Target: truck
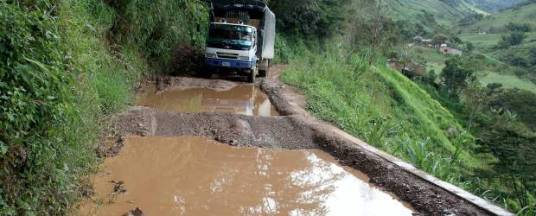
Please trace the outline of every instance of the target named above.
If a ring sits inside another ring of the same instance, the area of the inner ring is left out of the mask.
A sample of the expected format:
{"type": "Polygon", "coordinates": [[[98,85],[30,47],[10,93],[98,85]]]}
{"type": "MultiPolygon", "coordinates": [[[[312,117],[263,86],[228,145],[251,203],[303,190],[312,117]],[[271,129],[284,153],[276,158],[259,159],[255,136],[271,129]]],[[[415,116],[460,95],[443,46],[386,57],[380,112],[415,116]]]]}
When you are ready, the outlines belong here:
{"type": "Polygon", "coordinates": [[[276,18],[274,13],[270,10],[265,1],[257,0],[210,0],[210,23],[205,51],[205,61],[208,71],[220,73],[232,72],[247,76],[249,82],[254,83],[257,76],[264,77],[268,75],[271,62],[274,56],[274,50],[276,31],[276,18]]]}

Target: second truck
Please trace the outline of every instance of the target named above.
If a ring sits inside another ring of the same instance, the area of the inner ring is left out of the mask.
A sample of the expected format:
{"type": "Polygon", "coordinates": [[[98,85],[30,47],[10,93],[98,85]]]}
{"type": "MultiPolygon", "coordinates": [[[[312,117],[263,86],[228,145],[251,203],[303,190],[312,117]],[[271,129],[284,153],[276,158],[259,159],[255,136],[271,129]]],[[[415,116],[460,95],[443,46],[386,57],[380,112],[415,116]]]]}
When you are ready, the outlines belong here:
{"type": "Polygon", "coordinates": [[[274,13],[270,10],[265,2],[260,0],[211,0],[211,21],[206,45],[205,56],[205,62],[210,71],[215,71],[219,73],[230,72],[236,72],[241,75],[246,75],[249,82],[254,82],[257,76],[263,77],[268,75],[271,62],[274,56],[274,49],[276,33],[275,25],[276,21],[274,13]]]}

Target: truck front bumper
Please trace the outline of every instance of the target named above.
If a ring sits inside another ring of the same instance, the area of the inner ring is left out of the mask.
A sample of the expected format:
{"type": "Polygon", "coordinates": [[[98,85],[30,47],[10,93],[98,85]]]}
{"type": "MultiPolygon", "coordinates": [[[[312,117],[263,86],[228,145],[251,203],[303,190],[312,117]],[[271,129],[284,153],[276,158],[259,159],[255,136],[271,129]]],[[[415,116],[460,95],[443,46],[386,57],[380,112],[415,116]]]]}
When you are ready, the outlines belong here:
{"type": "Polygon", "coordinates": [[[222,59],[210,58],[206,58],[205,61],[208,66],[215,67],[225,68],[238,69],[252,69],[254,66],[256,62],[254,61],[249,61],[230,59],[222,59]]]}

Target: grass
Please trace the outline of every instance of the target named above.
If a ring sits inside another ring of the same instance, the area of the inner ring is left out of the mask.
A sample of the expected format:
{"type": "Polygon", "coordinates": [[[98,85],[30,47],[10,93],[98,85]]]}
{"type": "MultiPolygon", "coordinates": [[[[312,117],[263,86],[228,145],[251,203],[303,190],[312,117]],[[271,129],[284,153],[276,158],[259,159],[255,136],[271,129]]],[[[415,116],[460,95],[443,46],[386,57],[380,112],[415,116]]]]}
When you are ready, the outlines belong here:
{"type": "Polygon", "coordinates": [[[435,71],[436,74],[439,74],[442,70],[445,65],[446,56],[440,53],[437,49],[433,48],[424,47],[418,46],[414,46],[410,48],[409,53],[410,58],[417,62],[418,63],[426,66],[426,72],[430,71],[431,70],[435,71]]]}
{"type": "MultiPolygon", "coordinates": [[[[464,33],[459,36],[463,41],[467,41],[473,43],[475,47],[481,50],[486,50],[491,51],[495,50],[496,45],[500,42],[502,37],[505,34],[499,33],[490,33],[486,34],[470,33],[464,33]]],[[[516,46],[511,48],[525,48],[527,49],[531,47],[536,47],[536,32],[528,32],[525,39],[523,44],[516,46]]]]}
{"type": "Polygon", "coordinates": [[[426,171],[443,179],[460,184],[457,180],[461,175],[469,175],[473,169],[486,167],[488,160],[493,160],[485,156],[475,154],[472,149],[476,147],[471,135],[464,131],[452,114],[423,90],[399,73],[382,66],[378,67],[369,66],[363,58],[355,56],[345,61],[332,54],[324,54],[319,56],[312,54],[306,54],[291,61],[289,67],[282,76],[284,81],[303,90],[308,99],[308,109],[316,116],[327,121],[334,123],[346,131],[390,153],[406,160],[426,171]]]}
{"type": "Polygon", "coordinates": [[[390,11],[389,12],[397,19],[419,20],[419,17],[423,14],[423,10],[433,15],[439,24],[448,25],[453,24],[462,17],[469,14],[473,12],[473,8],[465,4],[451,5],[443,1],[427,0],[390,0],[386,1],[390,11]]]}
{"type": "Polygon", "coordinates": [[[520,23],[525,23],[529,24],[534,28],[536,28],[536,2],[519,8],[509,9],[493,15],[485,17],[484,19],[470,26],[463,29],[464,32],[473,32],[483,31],[490,32],[499,31],[503,31],[504,26],[511,22],[520,23]]]}
{"type": "Polygon", "coordinates": [[[197,22],[203,22],[206,10],[199,1],[189,0],[173,1],[169,0],[151,1],[128,1],[126,13],[130,15],[119,31],[137,30],[128,32],[129,39],[115,41],[109,31],[118,17],[117,10],[101,0],[45,0],[41,1],[0,1],[0,56],[7,61],[0,62],[0,215],[66,215],[80,198],[84,180],[94,169],[98,162],[95,149],[109,116],[120,111],[133,100],[132,88],[141,75],[157,71],[152,67],[167,64],[176,45],[183,42],[201,43],[200,34],[191,31],[197,22]],[[157,31],[163,23],[173,26],[169,31],[157,31]],[[165,38],[153,37],[158,33],[162,33],[165,38]],[[151,11],[151,16],[146,16],[147,10],[155,10],[160,12],[151,11]]]}
{"type": "Polygon", "coordinates": [[[509,183],[480,179],[477,173],[491,169],[490,165],[497,161],[492,155],[477,153],[479,147],[473,136],[461,126],[451,112],[437,101],[423,89],[401,74],[386,67],[380,62],[369,65],[367,58],[357,55],[344,55],[334,49],[318,53],[313,53],[303,49],[301,53],[293,53],[288,60],[289,65],[282,75],[283,81],[302,90],[307,99],[307,109],[317,117],[334,124],[351,134],[389,153],[413,164],[417,167],[439,178],[452,183],[473,193],[501,204],[506,208],[518,211],[519,215],[531,215],[534,207],[520,207],[519,200],[500,197],[501,191],[510,191],[509,183]]]}
{"type": "Polygon", "coordinates": [[[479,79],[482,84],[486,85],[490,83],[499,83],[503,84],[505,88],[517,88],[529,91],[536,93],[536,84],[533,83],[529,81],[523,80],[518,77],[514,75],[509,75],[501,74],[494,72],[486,72],[482,77],[481,75],[479,79]]]}
{"type": "MultiPolygon", "coordinates": [[[[532,92],[536,92],[536,84],[528,80],[519,77],[514,74],[514,68],[498,60],[494,57],[489,55],[481,54],[485,59],[478,63],[477,76],[480,82],[485,85],[492,83],[501,83],[506,88],[517,88],[527,90],[532,92]]],[[[438,75],[440,74],[445,65],[444,62],[449,57],[439,53],[436,49],[423,47],[412,47],[409,52],[412,59],[415,59],[417,62],[426,66],[427,71],[433,70],[438,75]]],[[[486,37],[486,35],[478,35],[479,37],[486,37]]]]}

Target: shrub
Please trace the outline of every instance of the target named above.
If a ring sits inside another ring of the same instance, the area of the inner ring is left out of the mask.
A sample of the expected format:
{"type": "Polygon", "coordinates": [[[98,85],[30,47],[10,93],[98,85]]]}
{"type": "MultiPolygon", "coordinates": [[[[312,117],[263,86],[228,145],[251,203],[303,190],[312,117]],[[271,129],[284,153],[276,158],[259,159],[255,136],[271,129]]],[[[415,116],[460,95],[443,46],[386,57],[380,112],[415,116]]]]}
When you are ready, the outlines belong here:
{"type": "Polygon", "coordinates": [[[114,43],[133,46],[137,47],[144,52],[146,58],[157,71],[170,73],[169,66],[173,63],[173,59],[177,47],[182,44],[190,44],[197,47],[203,47],[206,31],[208,28],[208,13],[207,8],[203,1],[195,0],[158,0],[154,1],[144,0],[110,0],[107,1],[117,14],[116,18],[110,32],[110,36],[114,43]]]}
{"type": "Polygon", "coordinates": [[[506,29],[507,29],[514,32],[530,32],[531,30],[531,26],[528,24],[527,23],[523,24],[514,23],[510,23],[506,25],[506,29]]]}
{"type": "Polygon", "coordinates": [[[34,4],[26,2],[26,5],[0,1],[0,58],[3,59],[0,65],[0,207],[0,215],[42,214],[61,214],[76,190],[76,184],[73,184],[84,164],[91,160],[87,156],[91,155],[88,148],[72,138],[69,128],[80,117],[77,113],[71,88],[74,84],[73,76],[65,72],[67,64],[65,60],[66,53],[61,49],[62,43],[57,21],[52,15],[58,12],[52,3],[44,1],[34,4]],[[76,158],[72,158],[72,154],[87,154],[76,158]]]}
{"type": "Polygon", "coordinates": [[[279,0],[270,0],[269,3],[271,8],[278,17],[277,23],[278,29],[286,33],[291,34],[298,35],[302,37],[310,37],[325,38],[331,36],[340,31],[342,25],[345,17],[344,6],[348,0],[301,0],[297,1],[279,0]]]}
{"type": "Polygon", "coordinates": [[[499,48],[507,48],[511,46],[514,46],[519,45],[522,43],[526,36],[524,32],[513,32],[508,35],[504,36],[502,36],[502,38],[498,45],[499,48]]]}

